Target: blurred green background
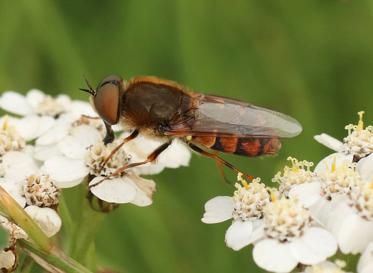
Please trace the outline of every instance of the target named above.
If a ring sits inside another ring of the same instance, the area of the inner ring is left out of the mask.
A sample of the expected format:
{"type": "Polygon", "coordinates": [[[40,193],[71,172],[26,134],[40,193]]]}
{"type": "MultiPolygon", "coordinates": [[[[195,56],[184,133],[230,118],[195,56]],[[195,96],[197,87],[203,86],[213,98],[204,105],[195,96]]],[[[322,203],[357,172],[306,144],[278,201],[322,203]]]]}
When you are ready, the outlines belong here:
{"type": "MultiPolygon", "coordinates": [[[[154,75],[175,80],[196,90],[214,94],[234,97],[292,115],[304,125],[304,132],[298,138],[286,140],[279,156],[265,159],[248,159],[243,157],[225,156],[239,167],[267,181],[284,165],[287,156],[316,161],[330,152],[313,140],[312,136],[324,131],[341,139],[345,134],[344,125],[357,120],[356,111],[367,110],[366,121],[372,121],[373,83],[373,1],[298,0],[278,1],[219,0],[191,1],[174,0],[134,1],[0,1],[0,90],[15,90],[25,92],[34,86],[52,94],[63,92],[85,101],[88,97],[77,89],[84,86],[83,74],[95,85],[107,75],[118,74],[127,79],[136,75],[154,75]]],[[[205,225],[200,222],[204,203],[215,195],[230,195],[233,188],[223,183],[212,160],[194,156],[190,167],[166,171],[155,177],[158,189],[153,206],[146,208],[125,205],[109,215],[101,227],[97,242],[98,259],[103,265],[121,272],[193,273],[220,272],[262,272],[253,265],[249,248],[236,253],[224,245],[224,233],[229,224],[205,225]]]]}

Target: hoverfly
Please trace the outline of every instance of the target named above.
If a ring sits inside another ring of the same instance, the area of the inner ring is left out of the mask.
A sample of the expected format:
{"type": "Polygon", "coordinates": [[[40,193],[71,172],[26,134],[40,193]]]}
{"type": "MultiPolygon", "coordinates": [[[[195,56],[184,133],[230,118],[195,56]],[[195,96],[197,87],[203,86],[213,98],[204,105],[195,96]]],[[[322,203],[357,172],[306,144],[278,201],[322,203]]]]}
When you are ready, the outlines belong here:
{"type": "MultiPolygon", "coordinates": [[[[219,156],[216,152],[221,152],[253,157],[264,155],[271,155],[277,153],[281,147],[280,138],[296,137],[302,130],[301,125],[294,119],[284,114],[263,108],[241,101],[229,98],[194,92],[172,81],[149,76],[139,76],[127,81],[118,76],[108,76],[94,90],[86,80],[89,89],[80,89],[91,94],[92,103],[98,114],[104,122],[106,129],[105,144],[112,142],[114,138],[112,126],[119,123],[125,128],[133,129],[132,134],[123,140],[120,146],[136,137],[139,132],[156,136],[167,137],[168,141],[163,144],[151,153],[145,161],[128,164],[117,170],[115,174],[119,174],[129,168],[152,162],[170,145],[173,138],[181,138],[193,151],[216,160],[220,165],[224,165],[238,172],[239,170],[219,156]]],[[[120,148],[118,146],[113,153],[120,148]]]]}

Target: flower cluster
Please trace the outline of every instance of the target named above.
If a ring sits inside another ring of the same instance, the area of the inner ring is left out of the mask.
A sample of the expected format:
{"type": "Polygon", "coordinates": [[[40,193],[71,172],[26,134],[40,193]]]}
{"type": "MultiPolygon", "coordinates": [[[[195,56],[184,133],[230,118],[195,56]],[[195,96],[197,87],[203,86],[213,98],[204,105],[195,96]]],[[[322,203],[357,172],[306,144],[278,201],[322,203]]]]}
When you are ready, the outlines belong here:
{"type": "Polygon", "coordinates": [[[340,260],[334,263],[327,260],[338,252],[342,254],[357,254],[361,255],[357,270],[360,273],[373,272],[373,133],[372,126],[364,127],[363,112],[359,112],[359,124],[346,126],[349,135],[341,142],[323,133],[314,139],[337,151],[319,162],[312,171],[313,163],[289,157],[291,164],[276,174],[272,180],[278,184],[278,189],[269,188],[257,178],[249,184],[239,176],[233,197],[225,196],[214,197],[205,204],[205,211],[202,221],[206,223],[216,223],[233,218],[233,222],[226,232],[225,239],[227,246],[235,250],[239,250],[248,245],[253,244],[253,259],[259,267],[271,272],[289,272],[300,269],[296,272],[313,273],[344,273],[344,265],[340,260]]]}
{"type": "MultiPolygon", "coordinates": [[[[121,146],[123,140],[129,133],[118,128],[114,128],[119,137],[112,143],[106,146],[102,141],[106,133],[104,124],[94,111],[90,104],[86,102],[73,100],[63,94],[53,98],[38,90],[32,89],[24,96],[12,91],[4,92],[0,97],[0,108],[15,116],[4,116],[0,118],[0,186],[8,192],[34,221],[48,237],[52,237],[60,230],[62,222],[59,213],[59,198],[63,189],[76,186],[84,182],[92,194],[104,201],[111,203],[130,203],[140,206],[149,206],[152,202],[152,195],[155,190],[155,184],[153,180],[141,178],[143,174],[157,174],[165,168],[175,168],[188,165],[191,155],[187,147],[179,141],[175,140],[156,162],[129,169],[124,172],[116,172],[124,165],[145,160],[149,154],[166,140],[140,135],[131,142],[121,146]]],[[[16,239],[27,238],[27,234],[20,228],[1,215],[0,224],[9,231],[9,243],[6,249],[0,250],[0,271],[11,271],[15,266],[17,259],[14,251],[16,239]]]]}

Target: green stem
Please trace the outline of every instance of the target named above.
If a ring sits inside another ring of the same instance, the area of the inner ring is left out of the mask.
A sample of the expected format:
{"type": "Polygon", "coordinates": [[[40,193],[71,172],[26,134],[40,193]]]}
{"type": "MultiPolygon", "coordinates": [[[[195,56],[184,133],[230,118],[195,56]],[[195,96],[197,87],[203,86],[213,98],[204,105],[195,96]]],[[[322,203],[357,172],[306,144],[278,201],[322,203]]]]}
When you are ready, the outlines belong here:
{"type": "Polygon", "coordinates": [[[60,251],[54,248],[47,252],[40,250],[37,246],[32,243],[25,240],[19,240],[18,242],[21,247],[27,252],[30,257],[34,259],[37,263],[49,272],[56,272],[60,273],[64,272],[69,273],[92,273],[92,272],[74,260],[66,256],[60,251]]]}
{"type": "Polygon", "coordinates": [[[8,194],[0,185],[0,206],[3,212],[8,216],[13,219],[16,224],[19,225],[38,246],[42,250],[47,252],[53,248],[53,244],[52,242],[39,227],[30,217],[18,203],[14,200],[10,194],[8,194]]]}
{"type": "MultiPolygon", "coordinates": [[[[85,265],[90,265],[93,267],[92,263],[89,258],[89,256],[95,253],[91,251],[94,249],[94,240],[100,223],[106,215],[103,213],[97,212],[92,209],[89,204],[87,198],[84,199],[81,205],[81,213],[72,238],[69,252],[72,258],[81,261],[85,265]]],[[[85,187],[82,191],[82,196],[86,197],[87,191],[85,187]]]]}

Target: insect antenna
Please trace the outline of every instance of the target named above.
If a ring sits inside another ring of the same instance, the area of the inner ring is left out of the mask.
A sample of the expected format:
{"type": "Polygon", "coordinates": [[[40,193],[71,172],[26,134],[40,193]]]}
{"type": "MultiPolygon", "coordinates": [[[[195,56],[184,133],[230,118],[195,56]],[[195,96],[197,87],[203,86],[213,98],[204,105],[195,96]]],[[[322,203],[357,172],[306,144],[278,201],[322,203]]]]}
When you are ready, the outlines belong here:
{"type": "Polygon", "coordinates": [[[88,89],[84,88],[79,88],[79,90],[86,92],[94,96],[96,95],[96,93],[95,89],[93,89],[91,85],[87,79],[88,78],[84,77],[86,84],[88,87],[88,89]]]}

